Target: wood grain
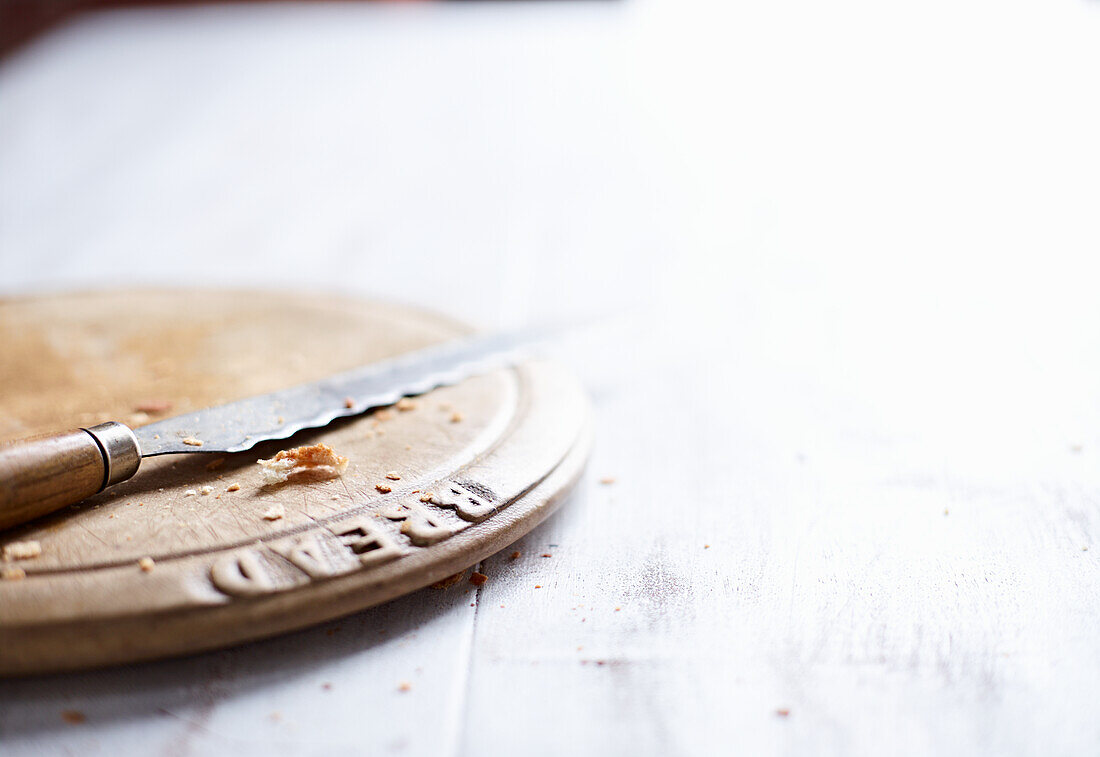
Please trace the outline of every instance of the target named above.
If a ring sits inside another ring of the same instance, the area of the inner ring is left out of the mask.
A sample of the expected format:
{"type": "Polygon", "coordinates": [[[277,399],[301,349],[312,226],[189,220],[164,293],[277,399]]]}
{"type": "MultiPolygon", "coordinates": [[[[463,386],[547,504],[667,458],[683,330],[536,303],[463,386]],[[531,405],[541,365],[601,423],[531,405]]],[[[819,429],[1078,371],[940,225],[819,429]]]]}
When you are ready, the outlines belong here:
{"type": "MultiPolygon", "coordinates": [[[[394,598],[460,571],[523,535],[548,515],[576,481],[588,453],[587,407],[577,387],[562,371],[543,363],[532,363],[466,380],[393,408],[379,410],[235,455],[193,454],[149,459],[135,477],[59,514],[2,534],[0,543],[36,541],[43,554],[17,563],[21,579],[0,581],[0,673],[25,674],[155,658],[260,638],[327,620],[394,598]],[[266,485],[256,461],[286,447],[327,443],[352,461],[343,476],[266,485]]],[[[374,355],[398,352],[459,330],[445,319],[344,298],[274,294],[159,291],[56,297],[0,303],[0,323],[68,354],[67,372],[85,377],[118,370],[111,366],[160,366],[166,358],[195,367],[156,379],[160,367],[139,368],[112,390],[146,400],[130,400],[133,413],[204,401],[200,392],[237,395],[255,379],[240,371],[241,360],[262,366],[264,386],[296,384],[299,369],[319,377],[374,355]],[[143,330],[140,340],[103,322],[93,326],[102,346],[83,360],[87,330],[109,311],[122,309],[143,330]],[[179,338],[178,313],[186,310],[192,340],[179,338]],[[245,343],[250,353],[233,361],[214,359],[232,352],[245,343]],[[285,370],[270,357],[296,349],[285,370]],[[264,314],[278,310],[284,327],[273,329],[264,314]]],[[[12,449],[0,472],[13,474],[17,493],[46,485],[17,466],[48,451],[58,456],[57,471],[79,455],[77,435],[12,449]]],[[[25,422],[56,412],[60,395],[41,388],[35,392],[9,395],[0,415],[25,422]]],[[[36,351],[11,354],[32,370],[44,357],[36,351]]],[[[69,399],[94,407],[96,394],[69,399]]]]}
{"type": "Polygon", "coordinates": [[[49,513],[66,505],[74,504],[98,492],[104,484],[105,468],[102,452],[91,435],[79,428],[59,434],[44,435],[25,440],[0,444],[0,530],[49,513]]]}

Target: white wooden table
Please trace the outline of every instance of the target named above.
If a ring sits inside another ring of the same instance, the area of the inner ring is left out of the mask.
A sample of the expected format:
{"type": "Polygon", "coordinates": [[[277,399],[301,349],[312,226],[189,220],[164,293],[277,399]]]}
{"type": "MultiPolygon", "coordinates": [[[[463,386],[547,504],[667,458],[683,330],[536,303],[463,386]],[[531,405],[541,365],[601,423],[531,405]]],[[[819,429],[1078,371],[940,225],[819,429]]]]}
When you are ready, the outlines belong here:
{"type": "Polygon", "coordinates": [[[562,512],[517,545],[524,557],[485,562],[490,581],[475,604],[467,585],[420,593],[324,627],[221,653],[82,674],[0,681],[0,751],[3,755],[594,754],[1083,755],[1100,753],[1100,335],[1096,289],[1100,231],[1100,4],[1089,2],[931,0],[909,4],[797,2],[243,6],[107,13],[66,26],[0,64],[0,294],[151,283],[330,288],[423,304],[491,329],[602,311],[630,314],[612,333],[562,350],[588,384],[596,409],[598,441],[587,478],[562,512]],[[63,710],[84,712],[84,724],[65,723],[63,710]]]}

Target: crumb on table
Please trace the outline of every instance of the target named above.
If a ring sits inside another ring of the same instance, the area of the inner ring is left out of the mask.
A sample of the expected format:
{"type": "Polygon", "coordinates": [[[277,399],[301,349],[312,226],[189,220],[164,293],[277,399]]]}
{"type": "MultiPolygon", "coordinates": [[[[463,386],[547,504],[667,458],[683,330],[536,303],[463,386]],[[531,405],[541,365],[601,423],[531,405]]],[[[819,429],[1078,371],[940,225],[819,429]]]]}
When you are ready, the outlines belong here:
{"type": "Polygon", "coordinates": [[[604,476],[598,481],[603,485],[610,485],[616,483],[616,478],[613,476],[604,476]]]}
{"type": "Polygon", "coordinates": [[[5,568],[0,568],[0,580],[15,581],[26,579],[26,571],[18,567],[7,567],[5,568]]]}
{"type": "Polygon", "coordinates": [[[213,486],[205,485],[200,488],[200,495],[207,496],[213,492],[213,486]]]}
{"type": "Polygon", "coordinates": [[[199,447],[203,446],[204,442],[194,437],[186,437],[182,439],[182,443],[186,445],[191,446],[199,447]]]}
{"type": "Polygon", "coordinates": [[[232,492],[239,491],[241,487],[238,483],[234,483],[227,487],[226,492],[232,492]]]}
{"type": "Polygon", "coordinates": [[[398,690],[402,692],[406,692],[410,691],[412,687],[411,683],[407,682],[401,682],[398,686],[398,690]]]}
{"type": "Polygon", "coordinates": [[[519,558],[521,556],[521,552],[517,550],[518,551],[513,551],[510,556],[510,560],[515,560],[519,558]]]}
{"type": "Polygon", "coordinates": [[[189,490],[185,490],[183,496],[186,497],[195,496],[197,495],[197,491],[193,489],[187,489],[189,490]]]}
{"type": "Polygon", "coordinates": [[[381,493],[388,493],[392,492],[392,487],[382,484],[376,484],[375,489],[381,493]]]}
{"type": "Polygon", "coordinates": [[[33,540],[26,541],[17,541],[6,544],[3,548],[3,560],[7,561],[32,559],[38,557],[42,554],[42,548],[40,542],[33,540]]]}
{"type": "Polygon", "coordinates": [[[138,565],[141,570],[146,573],[152,572],[155,566],[155,561],[149,555],[138,559],[138,565]]]}
{"type": "Polygon", "coordinates": [[[478,572],[474,572],[470,578],[470,583],[476,586],[481,586],[488,581],[488,575],[478,572]]]}
{"type": "Polygon", "coordinates": [[[458,411],[454,411],[450,418],[450,423],[458,423],[464,421],[464,414],[458,411]]]}
{"type": "Polygon", "coordinates": [[[395,408],[399,411],[406,412],[413,410],[417,407],[417,403],[409,398],[402,398],[395,404],[395,408]]]}
{"type": "Polygon", "coordinates": [[[387,479],[396,481],[401,479],[399,474],[396,471],[386,472],[385,477],[387,479]]]}

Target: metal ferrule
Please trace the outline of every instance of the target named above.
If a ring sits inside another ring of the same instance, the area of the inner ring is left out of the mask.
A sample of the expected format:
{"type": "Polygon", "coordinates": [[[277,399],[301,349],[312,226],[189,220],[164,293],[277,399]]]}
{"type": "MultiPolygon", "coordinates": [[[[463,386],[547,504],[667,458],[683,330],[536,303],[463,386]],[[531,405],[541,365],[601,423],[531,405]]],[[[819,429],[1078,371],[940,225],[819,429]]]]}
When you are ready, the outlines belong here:
{"type": "Polygon", "coordinates": [[[90,434],[96,442],[103,456],[105,469],[103,485],[101,489],[132,477],[138,469],[141,458],[140,447],[132,430],[124,424],[113,422],[106,422],[83,430],[90,434]]]}

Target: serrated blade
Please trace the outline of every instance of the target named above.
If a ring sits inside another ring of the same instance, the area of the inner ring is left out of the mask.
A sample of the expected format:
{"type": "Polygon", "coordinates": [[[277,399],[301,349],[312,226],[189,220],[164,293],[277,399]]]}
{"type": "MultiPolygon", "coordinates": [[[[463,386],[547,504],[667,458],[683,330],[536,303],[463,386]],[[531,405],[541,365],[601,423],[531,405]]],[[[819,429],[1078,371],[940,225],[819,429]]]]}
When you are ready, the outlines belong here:
{"type": "Polygon", "coordinates": [[[338,418],[360,414],[370,409],[395,403],[402,397],[421,394],[437,387],[456,383],[472,375],[514,363],[533,345],[557,330],[543,329],[487,335],[456,340],[357,368],[316,381],[163,420],[134,429],[143,457],[182,452],[237,452],[246,450],[263,441],[286,438],[303,429],[323,427],[338,418]]]}

